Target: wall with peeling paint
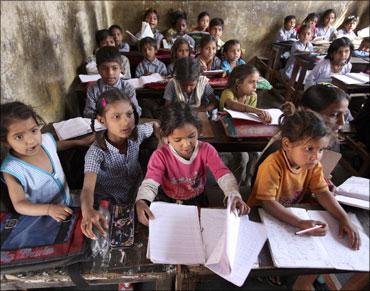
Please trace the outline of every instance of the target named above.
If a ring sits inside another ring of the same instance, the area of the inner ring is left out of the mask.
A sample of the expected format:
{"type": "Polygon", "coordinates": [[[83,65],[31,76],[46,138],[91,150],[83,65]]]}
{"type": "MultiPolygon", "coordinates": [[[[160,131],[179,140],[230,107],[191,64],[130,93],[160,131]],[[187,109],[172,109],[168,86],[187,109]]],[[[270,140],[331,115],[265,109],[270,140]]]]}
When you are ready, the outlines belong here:
{"type": "Polygon", "coordinates": [[[197,14],[205,9],[213,17],[219,16],[225,20],[224,39],[239,38],[246,51],[246,58],[250,59],[253,55],[265,53],[284,16],[290,14],[295,14],[300,22],[310,12],[320,12],[333,7],[338,13],[338,24],[346,15],[355,14],[362,16],[359,27],[369,26],[369,5],[367,1],[250,1],[58,1],[1,1],[1,102],[19,100],[35,106],[37,110],[47,121],[60,120],[66,115],[70,116],[76,114],[77,101],[74,97],[72,84],[79,66],[94,49],[94,35],[95,31],[116,23],[135,33],[139,29],[143,11],[150,7],[156,8],[160,15],[160,30],[168,28],[167,11],[171,8],[180,8],[188,13],[188,22],[190,27],[195,26],[197,14]]]}

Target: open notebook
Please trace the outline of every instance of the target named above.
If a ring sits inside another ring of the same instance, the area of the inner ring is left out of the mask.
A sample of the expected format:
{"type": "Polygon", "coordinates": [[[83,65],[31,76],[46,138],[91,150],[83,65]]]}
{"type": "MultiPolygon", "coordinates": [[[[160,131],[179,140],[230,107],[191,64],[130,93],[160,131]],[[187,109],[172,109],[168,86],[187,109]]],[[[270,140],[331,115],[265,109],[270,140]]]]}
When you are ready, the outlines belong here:
{"type": "MultiPolygon", "coordinates": [[[[66,120],[56,123],[53,124],[54,127],[59,140],[64,140],[69,139],[87,134],[92,132],[91,125],[91,119],[87,118],[77,117],[78,118],[74,118],[66,120]]],[[[104,125],[100,124],[96,119],[95,122],[95,131],[99,131],[105,129],[104,125]]]]}
{"type": "Polygon", "coordinates": [[[334,74],[331,76],[341,81],[346,84],[350,85],[355,84],[362,84],[369,83],[370,79],[370,77],[368,74],[361,72],[359,73],[349,73],[345,75],[338,74],[334,74]]]}
{"type": "Polygon", "coordinates": [[[153,73],[153,74],[145,76],[141,76],[140,78],[134,78],[126,80],[126,82],[130,83],[135,89],[142,88],[143,88],[145,84],[153,83],[162,81],[166,83],[166,79],[158,73],[153,73]]]}
{"type": "Polygon", "coordinates": [[[267,238],[264,226],[260,223],[249,221],[248,216],[238,217],[228,209],[201,209],[199,218],[197,206],[189,206],[160,202],[153,202],[150,207],[155,218],[149,221],[149,228],[148,257],[153,263],[194,265],[203,264],[212,271],[239,287],[243,284],[255,262],[267,238]]]}
{"type": "Polygon", "coordinates": [[[368,210],[370,209],[369,205],[370,201],[370,193],[369,187],[370,189],[370,180],[366,178],[353,176],[348,178],[344,183],[337,187],[335,191],[337,195],[335,196],[338,202],[348,205],[368,210]]]}
{"type": "Polygon", "coordinates": [[[268,239],[272,257],[275,266],[283,268],[333,268],[342,270],[369,271],[369,238],[364,232],[357,218],[354,214],[350,214],[351,221],[358,227],[361,240],[361,245],[359,250],[353,250],[348,247],[348,242],[346,238],[342,239],[338,238],[338,223],[336,219],[330,215],[327,211],[307,210],[300,208],[287,208],[300,218],[318,220],[328,224],[328,231],[326,235],[322,237],[317,237],[306,235],[295,235],[297,228],[289,225],[275,218],[260,208],[259,213],[268,233],[268,239]]]}
{"type": "MultiPolygon", "coordinates": [[[[256,114],[252,113],[248,113],[236,111],[228,109],[224,110],[229,113],[233,119],[241,119],[254,122],[257,123],[262,123],[262,121],[256,114]]],[[[278,125],[279,117],[284,113],[279,109],[274,108],[272,109],[265,109],[263,110],[269,112],[272,118],[270,125],[278,125]]]]}

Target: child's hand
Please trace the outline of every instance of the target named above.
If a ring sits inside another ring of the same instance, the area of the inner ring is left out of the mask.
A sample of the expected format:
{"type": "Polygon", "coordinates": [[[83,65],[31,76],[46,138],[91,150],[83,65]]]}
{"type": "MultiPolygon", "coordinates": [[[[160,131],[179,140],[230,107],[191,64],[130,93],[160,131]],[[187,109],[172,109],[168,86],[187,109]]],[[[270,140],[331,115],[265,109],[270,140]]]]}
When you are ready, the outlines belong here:
{"type": "Polygon", "coordinates": [[[83,138],[76,140],[76,142],[77,142],[79,146],[88,146],[95,141],[95,133],[94,135],[93,133],[88,135],[83,138]]]}
{"type": "Polygon", "coordinates": [[[269,112],[262,110],[257,110],[256,113],[259,118],[265,123],[271,123],[272,119],[272,118],[269,112]]]}
{"type": "Polygon", "coordinates": [[[64,205],[49,204],[47,212],[47,215],[51,216],[54,219],[59,222],[63,221],[67,218],[73,214],[73,210],[68,207],[64,205]]]}
{"type": "Polygon", "coordinates": [[[96,240],[97,238],[95,234],[93,232],[93,226],[95,226],[100,234],[104,236],[109,226],[108,223],[105,218],[100,212],[92,208],[90,209],[82,212],[83,217],[81,223],[81,229],[84,235],[91,239],[96,240]]]}
{"type": "Polygon", "coordinates": [[[358,250],[360,246],[360,237],[357,229],[355,225],[347,218],[346,218],[341,221],[340,220],[339,229],[339,237],[342,238],[347,234],[348,235],[349,243],[349,247],[350,247],[355,250],[358,250]]]}
{"type": "Polygon", "coordinates": [[[246,215],[249,214],[250,210],[249,206],[238,196],[233,196],[231,202],[231,212],[233,212],[236,208],[238,211],[238,216],[246,215]]]}
{"type": "Polygon", "coordinates": [[[311,228],[317,225],[321,225],[322,227],[315,229],[311,231],[306,232],[305,234],[315,236],[325,236],[326,234],[327,229],[327,225],[324,223],[320,221],[310,220],[301,220],[299,226],[300,229],[303,230],[310,228],[311,228]]]}
{"type": "Polygon", "coordinates": [[[136,203],[136,210],[139,222],[143,224],[144,225],[148,226],[149,222],[148,218],[149,219],[154,219],[154,216],[150,210],[149,206],[148,206],[144,200],[138,200],[136,203]]]}

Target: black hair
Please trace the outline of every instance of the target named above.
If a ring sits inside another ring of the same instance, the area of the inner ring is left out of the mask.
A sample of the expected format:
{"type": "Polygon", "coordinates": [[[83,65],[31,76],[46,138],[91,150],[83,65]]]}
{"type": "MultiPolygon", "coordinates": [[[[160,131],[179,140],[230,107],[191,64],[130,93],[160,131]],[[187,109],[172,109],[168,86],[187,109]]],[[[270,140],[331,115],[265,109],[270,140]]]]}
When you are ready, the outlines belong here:
{"type": "Polygon", "coordinates": [[[205,47],[208,43],[213,42],[217,43],[216,39],[212,36],[208,34],[202,37],[200,41],[199,46],[201,48],[205,47]]]}
{"type": "Polygon", "coordinates": [[[289,15],[285,17],[284,20],[284,25],[286,25],[290,20],[295,19],[296,19],[296,16],[294,15],[289,15]]]}
{"type": "Polygon", "coordinates": [[[348,58],[346,62],[347,63],[349,62],[354,49],[354,47],[351,41],[351,40],[346,37],[342,37],[333,41],[330,45],[328,49],[327,54],[325,57],[325,59],[330,59],[328,60],[333,61],[334,57],[334,54],[342,47],[349,47],[350,49],[350,53],[348,58]]]}
{"type": "Polygon", "coordinates": [[[298,35],[301,35],[299,34],[303,33],[303,31],[307,30],[311,31],[311,29],[310,25],[306,24],[302,24],[304,25],[300,26],[298,35]]]}
{"type": "Polygon", "coordinates": [[[359,21],[359,17],[354,15],[353,15],[346,17],[346,18],[340,26],[339,28],[343,28],[346,25],[350,23],[354,22],[358,23],[359,21]]]}
{"type": "Polygon", "coordinates": [[[145,11],[143,19],[144,21],[148,15],[152,13],[156,14],[158,21],[159,19],[159,15],[156,9],[152,8],[149,8],[145,11]]]}
{"type": "Polygon", "coordinates": [[[112,33],[113,30],[116,29],[120,30],[122,34],[122,31],[123,33],[122,27],[116,24],[114,24],[110,26],[108,30],[110,31],[108,32],[112,33]]]}
{"type": "Polygon", "coordinates": [[[45,124],[44,120],[36,113],[32,107],[23,103],[18,101],[0,104],[0,124],[1,128],[0,133],[0,142],[7,143],[8,128],[14,121],[19,120],[26,120],[30,118],[34,119],[37,125],[41,125],[45,124]]]}
{"type": "Polygon", "coordinates": [[[209,28],[211,28],[215,26],[221,26],[223,30],[224,28],[224,22],[222,18],[214,18],[210,21],[209,28]]]}
{"type": "Polygon", "coordinates": [[[370,43],[370,37],[364,37],[362,41],[365,42],[370,43]]]}
{"type": "Polygon", "coordinates": [[[189,56],[190,57],[179,58],[181,59],[176,60],[174,67],[175,67],[175,79],[181,82],[182,81],[191,81],[198,80],[200,75],[200,66],[199,62],[195,59],[193,57],[189,56]]]}
{"type": "Polygon", "coordinates": [[[185,39],[181,37],[178,37],[175,41],[171,48],[171,60],[174,61],[176,60],[176,55],[177,49],[181,46],[179,45],[186,44],[188,46],[189,50],[189,56],[191,52],[191,47],[188,41],[185,39]]]}
{"type": "Polygon", "coordinates": [[[349,100],[349,96],[341,89],[329,83],[323,84],[317,84],[310,87],[303,93],[303,95],[299,101],[299,105],[305,108],[307,108],[319,113],[324,110],[332,104],[338,102],[342,100],[349,100]]]}
{"type": "Polygon", "coordinates": [[[311,12],[313,13],[309,13],[303,21],[302,24],[308,24],[309,21],[314,19],[315,18],[319,19],[319,15],[317,13],[311,12]]]}
{"type": "Polygon", "coordinates": [[[141,39],[139,43],[139,47],[141,52],[142,50],[145,45],[149,45],[155,48],[155,51],[157,51],[157,42],[154,38],[148,37],[144,37],[146,38],[141,39]]]}
{"type": "Polygon", "coordinates": [[[204,11],[200,13],[199,14],[197,18],[198,23],[203,17],[208,16],[209,17],[210,16],[208,12],[204,11]]]}
{"type": "Polygon", "coordinates": [[[228,83],[227,87],[235,94],[237,93],[237,82],[243,82],[244,79],[248,76],[255,73],[259,73],[258,69],[255,67],[249,64],[243,64],[234,68],[231,73],[228,79],[228,83]]]}
{"type": "Polygon", "coordinates": [[[99,46],[101,42],[110,36],[112,36],[111,32],[110,31],[106,29],[104,29],[96,31],[95,36],[96,44],[99,46]]]}
{"type": "Polygon", "coordinates": [[[324,11],[320,19],[320,24],[323,25],[324,21],[324,19],[328,16],[333,13],[334,14],[334,18],[336,18],[336,13],[334,9],[328,9],[324,11]]]}
{"type": "MultiPolygon", "coordinates": [[[[97,132],[95,130],[95,120],[98,115],[103,116],[108,105],[115,102],[120,101],[125,101],[129,103],[132,107],[135,121],[135,125],[137,125],[139,121],[139,116],[135,106],[132,102],[129,96],[124,95],[122,91],[117,88],[113,88],[109,90],[102,93],[98,98],[96,102],[96,106],[95,115],[91,120],[91,128],[93,132],[95,132],[96,139],[97,143],[103,150],[107,150],[107,146],[105,142],[105,134],[106,130],[97,132]]],[[[130,137],[135,140],[137,139],[137,129],[136,126],[130,137]]]]}
{"type": "Polygon", "coordinates": [[[166,137],[173,133],[174,130],[183,126],[186,124],[192,124],[199,132],[201,129],[201,122],[197,115],[196,111],[192,109],[189,105],[182,102],[175,102],[163,108],[160,118],[160,124],[161,134],[166,137]]]}
{"type": "Polygon", "coordinates": [[[281,138],[288,138],[290,142],[295,142],[303,140],[307,138],[314,138],[312,139],[321,138],[327,136],[331,137],[331,131],[326,125],[322,117],[317,113],[309,109],[296,108],[292,102],[286,102],[282,107],[283,113],[279,119],[279,125],[281,132],[281,138]]]}
{"type": "Polygon", "coordinates": [[[187,18],[187,14],[184,11],[180,10],[175,10],[177,11],[170,10],[169,13],[171,26],[174,27],[178,21],[180,19],[184,19],[186,22],[187,18]]]}
{"type": "Polygon", "coordinates": [[[227,41],[226,41],[222,48],[221,49],[222,53],[226,53],[231,47],[238,44],[240,45],[240,41],[236,39],[232,39],[227,41]]]}
{"type": "Polygon", "coordinates": [[[116,62],[122,65],[122,60],[121,55],[118,49],[118,48],[111,46],[107,46],[100,48],[96,53],[96,59],[97,67],[98,67],[105,62],[116,62]]]}

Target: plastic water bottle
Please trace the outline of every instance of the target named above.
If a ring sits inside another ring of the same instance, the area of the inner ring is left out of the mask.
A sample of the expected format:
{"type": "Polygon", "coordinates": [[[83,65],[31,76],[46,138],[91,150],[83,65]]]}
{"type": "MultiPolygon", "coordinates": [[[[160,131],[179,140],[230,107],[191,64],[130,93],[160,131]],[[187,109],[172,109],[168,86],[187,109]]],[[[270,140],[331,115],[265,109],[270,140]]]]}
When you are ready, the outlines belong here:
{"type": "MultiPolygon", "coordinates": [[[[109,235],[106,234],[105,236],[101,234],[100,233],[95,227],[94,229],[94,234],[96,235],[97,239],[92,241],[92,253],[93,257],[99,256],[101,258],[102,266],[106,266],[109,264],[109,260],[110,252],[109,254],[110,246],[109,235]]],[[[109,202],[108,200],[101,200],[99,204],[99,211],[104,217],[109,225],[110,221],[109,202]]],[[[109,228],[107,231],[109,234],[109,228]]]]}

